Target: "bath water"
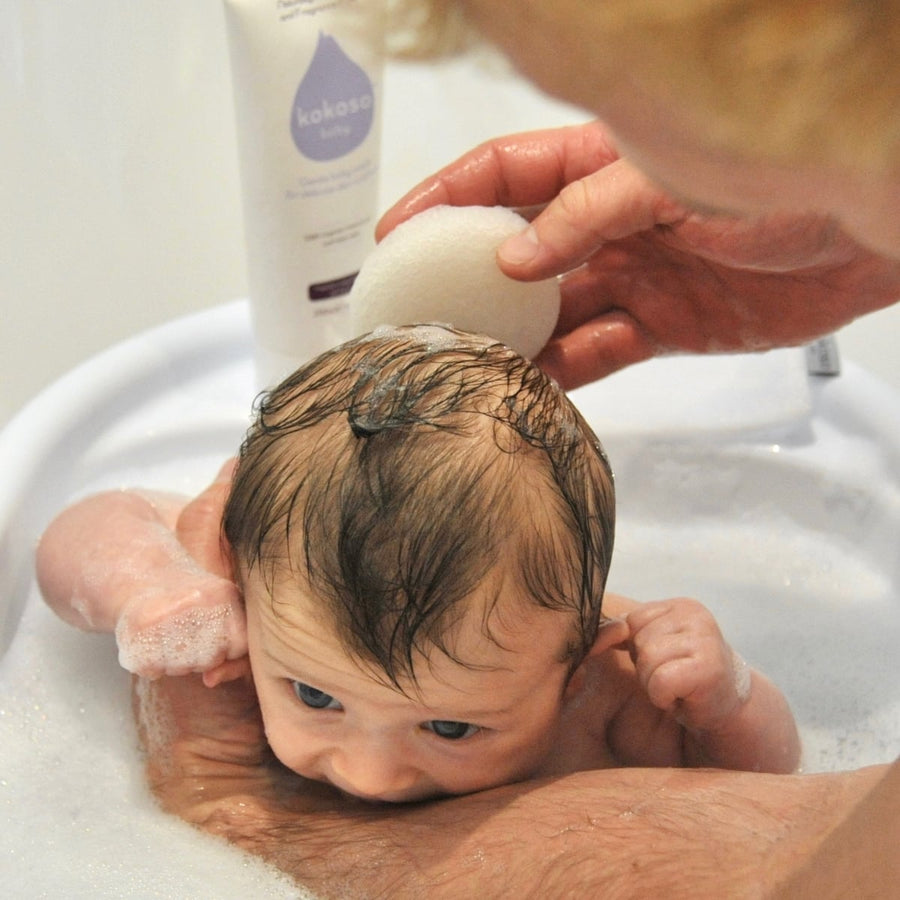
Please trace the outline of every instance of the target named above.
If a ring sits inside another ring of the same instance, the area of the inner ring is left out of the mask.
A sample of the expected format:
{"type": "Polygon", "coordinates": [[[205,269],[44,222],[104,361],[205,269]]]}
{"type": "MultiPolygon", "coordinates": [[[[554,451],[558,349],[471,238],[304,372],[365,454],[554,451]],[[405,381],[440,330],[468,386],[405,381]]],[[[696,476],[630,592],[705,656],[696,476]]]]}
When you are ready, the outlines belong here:
{"type": "Polygon", "coordinates": [[[185,898],[220,900],[224,897],[297,898],[309,896],[288,880],[259,861],[161,811],[155,804],[145,784],[143,762],[131,713],[130,676],[119,667],[113,637],[79,632],[55,618],[34,589],[15,640],[0,664],[0,890],[4,896],[20,898],[185,898]]]}
{"type": "MultiPolygon", "coordinates": [[[[62,623],[46,608],[33,587],[14,642],[0,663],[0,871],[6,897],[220,898],[226,896],[297,898],[306,896],[297,886],[260,862],[158,810],[145,785],[142,761],[131,715],[128,675],[119,667],[113,637],[82,633],[62,623]]],[[[672,521],[678,505],[657,504],[650,522],[630,486],[626,466],[620,484],[622,512],[611,587],[647,599],[684,593],[700,597],[713,610],[738,652],[782,687],[796,712],[804,741],[804,771],[832,770],[889,761],[900,753],[900,705],[894,677],[885,677],[900,643],[900,617],[890,578],[839,539],[774,527],[770,510],[764,524],[750,508],[730,526],[697,518],[688,529],[672,521]]],[[[708,463],[683,476],[683,486],[690,491],[711,478],[708,463]]],[[[144,486],[168,479],[164,471],[142,473],[144,486]]],[[[204,483],[200,477],[186,487],[196,490],[204,483]]]]}
{"type": "MultiPolygon", "coordinates": [[[[44,604],[34,584],[13,641],[0,663],[0,896],[20,898],[88,898],[221,900],[226,897],[296,900],[312,896],[273,868],[159,810],[146,785],[143,761],[131,712],[130,675],[119,666],[114,637],[81,632],[60,621],[44,604]]],[[[106,473],[80,490],[79,495],[129,485],[194,494],[211,480],[223,458],[221,454],[157,466],[126,467],[106,473]]]]}

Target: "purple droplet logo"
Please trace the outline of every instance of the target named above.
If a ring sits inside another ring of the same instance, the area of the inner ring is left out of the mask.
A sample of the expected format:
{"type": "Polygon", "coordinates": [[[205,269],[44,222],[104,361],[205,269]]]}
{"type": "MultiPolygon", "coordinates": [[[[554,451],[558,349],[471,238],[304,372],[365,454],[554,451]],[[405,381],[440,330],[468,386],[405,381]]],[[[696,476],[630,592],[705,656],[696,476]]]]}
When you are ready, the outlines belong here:
{"type": "Polygon", "coordinates": [[[334,38],[320,32],[315,52],[308,68],[296,92],[291,112],[291,134],[296,147],[307,158],[319,161],[333,160],[345,155],[360,145],[369,133],[373,121],[374,97],[372,82],[361,67],[347,56],[334,38]]]}

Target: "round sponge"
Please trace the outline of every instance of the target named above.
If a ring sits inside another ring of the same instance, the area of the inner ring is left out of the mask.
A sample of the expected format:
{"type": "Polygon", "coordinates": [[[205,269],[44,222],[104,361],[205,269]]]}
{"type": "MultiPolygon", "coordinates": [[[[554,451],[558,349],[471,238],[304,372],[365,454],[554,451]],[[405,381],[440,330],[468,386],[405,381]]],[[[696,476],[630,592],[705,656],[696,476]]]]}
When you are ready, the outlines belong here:
{"type": "Polygon", "coordinates": [[[534,282],[513,281],[501,272],[495,258],[496,250],[506,238],[523,230],[528,222],[508,208],[475,206],[461,207],[435,206],[404,222],[385,237],[365,261],[350,293],[353,333],[358,335],[382,325],[398,326],[422,323],[448,324],[462,330],[483,334],[502,342],[529,359],[538,353],[550,338],[558,318],[560,303],[559,285],[555,278],[534,282]]]}

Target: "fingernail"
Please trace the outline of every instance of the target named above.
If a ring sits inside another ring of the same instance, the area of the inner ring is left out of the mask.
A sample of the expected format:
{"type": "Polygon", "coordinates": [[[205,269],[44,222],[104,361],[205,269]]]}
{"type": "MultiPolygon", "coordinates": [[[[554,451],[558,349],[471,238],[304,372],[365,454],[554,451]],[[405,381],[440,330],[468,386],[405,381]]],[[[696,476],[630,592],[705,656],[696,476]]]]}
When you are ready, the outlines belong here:
{"type": "Polygon", "coordinates": [[[498,250],[498,257],[503,261],[509,264],[516,265],[526,264],[535,258],[540,248],[537,233],[533,226],[529,226],[526,230],[506,240],[498,250]]]}

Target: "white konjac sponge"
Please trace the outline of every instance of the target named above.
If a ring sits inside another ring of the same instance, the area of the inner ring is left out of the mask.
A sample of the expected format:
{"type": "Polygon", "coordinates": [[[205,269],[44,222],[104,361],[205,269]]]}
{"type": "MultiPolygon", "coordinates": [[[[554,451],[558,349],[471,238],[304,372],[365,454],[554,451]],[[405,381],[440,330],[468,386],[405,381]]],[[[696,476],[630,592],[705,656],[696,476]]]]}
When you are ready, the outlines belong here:
{"type": "Polygon", "coordinates": [[[529,358],[535,356],[550,338],[558,317],[560,302],[559,282],[554,278],[538,282],[519,282],[505,276],[496,264],[496,250],[506,238],[525,229],[527,221],[506,207],[467,207],[435,206],[408,220],[387,235],[365,261],[351,291],[350,300],[354,334],[362,334],[382,325],[400,326],[426,322],[448,324],[462,330],[489,335],[529,358]]]}

